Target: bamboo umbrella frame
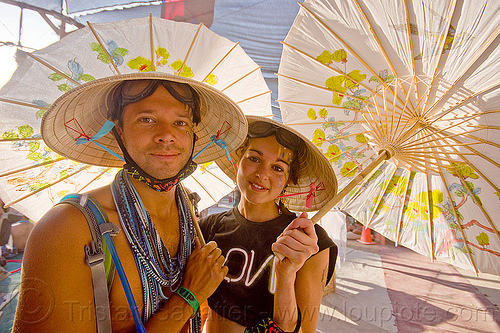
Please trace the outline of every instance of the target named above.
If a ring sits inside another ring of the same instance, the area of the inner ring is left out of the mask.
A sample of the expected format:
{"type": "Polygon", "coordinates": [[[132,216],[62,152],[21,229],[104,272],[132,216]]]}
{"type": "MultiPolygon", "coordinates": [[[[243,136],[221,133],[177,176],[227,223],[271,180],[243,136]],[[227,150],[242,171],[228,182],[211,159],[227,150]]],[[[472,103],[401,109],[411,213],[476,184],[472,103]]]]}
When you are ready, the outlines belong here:
{"type": "MultiPolygon", "coordinates": [[[[374,89],[348,76],[346,72],[323,63],[310,52],[299,48],[286,41],[282,42],[284,49],[291,54],[297,54],[334,75],[343,76],[367,91],[369,98],[364,100],[346,92],[341,94],[364,104],[364,108],[356,111],[364,119],[352,121],[337,120],[338,123],[362,124],[369,139],[369,144],[378,155],[358,174],[326,205],[312,217],[313,223],[317,222],[346,196],[350,195],[349,200],[344,203],[343,207],[347,206],[362,189],[363,183],[387,160],[393,160],[396,166],[406,165],[410,170],[417,170],[426,175],[426,188],[430,187],[430,174],[438,175],[446,184],[443,170],[454,170],[463,186],[488,221],[492,231],[500,241],[500,235],[487,209],[476,198],[456,168],[459,164],[468,166],[494,189],[500,193],[498,179],[491,179],[476,165],[469,160],[468,156],[477,156],[488,162],[500,171],[500,164],[473,147],[483,145],[500,148],[499,144],[476,135],[488,131],[499,131],[500,126],[479,124],[480,117],[499,114],[500,110],[491,110],[482,112],[456,113],[465,104],[500,87],[500,82],[493,83],[480,91],[470,92],[464,89],[463,84],[500,45],[500,26],[493,30],[480,47],[475,56],[465,60],[460,73],[455,81],[450,83],[440,82],[438,76],[442,65],[446,38],[441,38],[437,46],[441,51],[433,66],[431,79],[422,79],[417,73],[408,2],[403,1],[405,17],[404,27],[408,42],[406,46],[410,56],[407,62],[411,67],[411,76],[400,77],[364,9],[358,0],[351,0],[362,19],[360,23],[370,35],[373,45],[378,46],[379,52],[385,60],[393,79],[389,82],[384,81],[379,75],[355,50],[356,39],[346,40],[337,34],[334,26],[330,26],[311,9],[308,2],[299,3],[301,9],[348,52],[349,56],[353,56],[380,82],[378,89],[374,89]],[[430,101],[440,83],[445,88],[436,100],[430,101]]],[[[310,89],[325,90],[330,88],[309,82],[279,70],[277,74],[280,80],[292,81],[310,89]]],[[[333,104],[304,102],[279,98],[282,110],[287,105],[305,105],[334,109],[346,109],[333,104]]],[[[429,244],[429,257],[434,260],[433,237],[433,221],[430,212],[428,216],[429,244]]],[[[451,24],[451,19],[457,7],[457,1],[453,1],[445,15],[446,28],[442,30],[447,33],[451,24]]],[[[375,201],[375,208],[381,204],[383,194],[390,184],[386,183],[375,201]]],[[[292,121],[285,123],[296,128],[314,123],[292,121]]],[[[403,211],[400,211],[398,222],[396,246],[399,239],[403,211]]],[[[466,242],[465,246],[477,273],[477,268],[471,255],[470,244],[466,242]]],[[[333,141],[354,135],[337,136],[323,141],[333,141]]],[[[444,194],[448,197],[449,202],[454,203],[448,188],[444,194]]],[[[457,209],[453,203],[453,215],[459,221],[457,209]]],[[[368,219],[368,227],[376,213],[374,209],[368,219]]],[[[351,147],[340,154],[345,154],[359,147],[351,147]]],[[[463,227],[459,222],[459,229],[465,239],[463,227]]],[[[409,184],[409,177],[405,185],[405,194],[409,184]]],[[[427,206],[432,201],[428,193],[427,206]]],[[[393,169],[390,180],[397,170],[393,169]]]]}

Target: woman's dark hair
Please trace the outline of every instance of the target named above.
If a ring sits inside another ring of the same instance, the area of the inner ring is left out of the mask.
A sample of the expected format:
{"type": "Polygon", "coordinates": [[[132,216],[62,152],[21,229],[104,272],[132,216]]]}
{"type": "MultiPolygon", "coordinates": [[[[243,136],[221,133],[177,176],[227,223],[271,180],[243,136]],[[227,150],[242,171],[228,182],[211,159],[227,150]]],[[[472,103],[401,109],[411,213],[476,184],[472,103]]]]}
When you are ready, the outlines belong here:
{"type": "Polygon", "coordinates": [[[192,113],[192,119],[194,124],[198,124],[201,120],[200,103],[200,99],[198,94],[191,86],[187,84],[164,80],[126,80],[117,85],[108,97],[108,118],[112,121],[117,121],[122,126],[122,116],[124,107],[128,105],[139,101],[152,95],[156,90],[160,84],[164,86],[173,97],[178,101],[188,106],[192,113]],[[128,93],[134,88],[140,87],[142,84],[143,88],[141,90],[132,94],[128,93]]]}

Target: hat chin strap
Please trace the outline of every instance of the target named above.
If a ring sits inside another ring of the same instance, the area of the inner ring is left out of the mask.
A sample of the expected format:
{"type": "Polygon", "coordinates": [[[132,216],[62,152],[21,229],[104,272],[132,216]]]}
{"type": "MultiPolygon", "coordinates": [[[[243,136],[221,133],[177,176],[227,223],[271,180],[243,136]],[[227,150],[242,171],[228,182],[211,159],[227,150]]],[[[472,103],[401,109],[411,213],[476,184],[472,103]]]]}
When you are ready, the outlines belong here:
{"type": "Polygon", "coordinates": [[[135,163],[128,153],[122,141],[115,128],[113,128],[113,133],[118,144],[121,149],[126,163],[122,168],[133,178],[144,183],[154,190],[161,192],[166,192],[170,190],[181,181],[191,175],[197,169],[197,164],[192,159],[193,153],[194,151],[195,137],[193,137],[193,143],[191,153],[191,157],[181,170],[174,176],[166,179],[157,179],[147,173],[135,163]]]}

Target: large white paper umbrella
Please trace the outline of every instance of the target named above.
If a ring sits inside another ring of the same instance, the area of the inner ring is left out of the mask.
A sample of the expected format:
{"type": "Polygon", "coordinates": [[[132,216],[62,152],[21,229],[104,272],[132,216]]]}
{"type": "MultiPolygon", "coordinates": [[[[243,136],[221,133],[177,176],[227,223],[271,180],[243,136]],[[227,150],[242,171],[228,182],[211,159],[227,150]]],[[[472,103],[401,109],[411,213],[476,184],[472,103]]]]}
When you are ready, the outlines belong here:
{"type": "MultiPolygon", "coordinates": [[[[110,182],[116,170],[77,163],[56,154],[46,147],[40,136],[40,124],[42,115],[59,96],[80,84],[100,78],[123,74],[147,71],[164,72],[194,79],[214,87],[228,96],[240,106],[243,111],[265,115],[270,114],[270,92],[261,74],[259,66],[247,55],[239,45],[212,32],[206,26],[175,22],[156,18],[142,18],[103,24],[93,24],[72,33],[56,43],[27,55],[27,60],[20,65],[9,82],[0,91],[0,175],[0,196],[7,205],[12,206],[35,221],[64,195],[71,192],[78,192],[101,186],[110,182]]],[[[205,177],[205,168],[192,176],[199,178],[188,186],[191,190],[200,192],[204,189],[208,192],[198,194],[211,199],[201,204],[200,209],[210,205],[232,189],[212,176],[205,177]]],[[[222,128],[232,124],[221,124],[222,128]]]]}
{"type": "Polygon", "coordinates": [[[396,242],[432,258],[477,271],[500,274],[500,138],[500,1],[468,0],[364,0],[313,1],[305,0],[285,41],[279,72],[279,98],[284,122],[304,133],[321,148],[336,170],[341,191],[334,203],[363,223],[396,242]]]}

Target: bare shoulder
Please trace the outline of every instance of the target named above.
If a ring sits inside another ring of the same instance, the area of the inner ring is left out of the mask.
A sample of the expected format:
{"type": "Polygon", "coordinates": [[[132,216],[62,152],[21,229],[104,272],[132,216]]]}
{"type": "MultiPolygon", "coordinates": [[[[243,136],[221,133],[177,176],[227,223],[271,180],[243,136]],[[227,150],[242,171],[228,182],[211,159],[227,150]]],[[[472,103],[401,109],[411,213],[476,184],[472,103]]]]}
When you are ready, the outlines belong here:
{"type": "Polygon", "coordinates": [[[92,304],[93,296],[91,272],[86,263],[84,246],[91,242],[92,238],[87,220],[79,209],[69,204],[58,204],[49,210],[36,224],[31,233],[26,246],[23,261],[21,288],[14,326],[15,331],[28,331],[52,329],[57,328],[61,331],[68,331],[68,327],[78,328],[71,331],[84,331],[95,326],[95,319],[90,318],[75,322],[75,317],[67,315],[73,311],[79,311],[80,307],[92,304]],[[32,309],[43,309],[35,314],[32,309]]]}

